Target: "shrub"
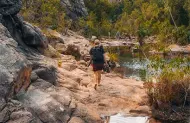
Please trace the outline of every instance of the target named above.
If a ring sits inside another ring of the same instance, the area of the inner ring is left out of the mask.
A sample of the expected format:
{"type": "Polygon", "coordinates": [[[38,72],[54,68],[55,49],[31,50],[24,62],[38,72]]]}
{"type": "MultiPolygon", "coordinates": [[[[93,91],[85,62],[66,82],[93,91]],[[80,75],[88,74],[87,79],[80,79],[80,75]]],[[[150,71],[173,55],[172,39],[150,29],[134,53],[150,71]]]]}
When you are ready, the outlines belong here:
{"type": "Polygon", "coordinates": [[[110,59],[110,61],[116,62],[120,61],[119,60],[118,56],[119,58],[118,54],[114,53],[109,53],[108,56],[110,59]]]}
{"type": "Polygon", "coordinates": [[[55,29],[61,32],[63,32],[63,31],[67,24],[67,20],[65,18],[65,11],[61,4],[60,5],[60,0],[37,0],[33,1],[23,0],[23,7],[21,13],[25,19],[25,20],[38,26],[42,28],[48,28],[55,29]]]}
{"type": "Polygon", "coordinates": [[[190,103],[188,99],[187,101],[187,98],[190,93],[189,94],[190,86],[190,78],[189,71],[190,73],[190,68],[188,64],[189,59],[187,58],[179,59],[181,58],[175,58],[175,59],[168,61],[159,60],[150,64],[149,65],[149,75],[148,80],[145,84],[146,89],[147,87],[147,92],[150,98],[150,101],[152,105],[156,108],[162,109],[164,108],[168,109],[173,105],[180,106],[184,106],[190,103]],[[156,81],[152,81],[154,80],[152,78],[156,79],[156,81]],[[155,71],[157,72],[152,72],[155,71]],[[150,69],[151,67],[151,71],[150,69]]]}

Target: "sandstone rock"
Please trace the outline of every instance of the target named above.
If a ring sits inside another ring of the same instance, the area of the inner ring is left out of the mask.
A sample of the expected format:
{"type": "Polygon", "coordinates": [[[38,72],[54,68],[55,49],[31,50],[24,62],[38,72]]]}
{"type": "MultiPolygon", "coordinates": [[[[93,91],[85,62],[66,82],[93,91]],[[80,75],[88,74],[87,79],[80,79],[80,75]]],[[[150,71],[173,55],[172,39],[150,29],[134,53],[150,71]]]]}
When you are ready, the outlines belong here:
{"type": "Polygon", "coordinates": [[[58,85],[61,85],[59,86],[67,88],[73,91],[79,90],[79,83],[78,83],[72,79],[71,78],[67,78],[65,79],[58,79],[58,85]]]}
{"type": "Polygon", "coordinates": [[[173,44],[175,45],[171,45],[167,48],[170,49],[171,52],[182,52],[183,51],[182,47],[179,46],[179,45],[173,44]]]}
{"type": "Polygon", "coordinates": [[[76,69],[78,66],[76,64],[70,63],[64,63],[63,65],[62,63],[62,68],[68,70],[68,71],[72,71],[76,69]]]}
{"type": "Polygon", "coordinates": [[[25,47],[22,48],[29,50],[25,45],[24,42],[28,45],[37,48],[41,47],[43,48],[47,48],[47,41],[45,37],[41,32],[40,29],[34,26],[33,26],[26,22],[23,22],[23,21],[17,14],[20,10],[22,6],[22,1],[20,0],[1,0],[0,2],[0,6],[1,22],[9,31],[11,35],[14,39],[16,41],[21,45],[25,47]]]}
{"type": "Polygon", "coordinates": [[[51,44],[52,43],[58,41],[58,43],[63,43],[64,45],[65,40],[63,36],[64,35],[62,35],[56,31],[54,30],[48,29],[48,33],[47,36],[49,39],[51,44]]]}
{"type": "Polygon", "coordinates": [[[77,106],[77,108],[73,114],[73,116],[78,117],[84,117],[85,122],[92,123],[101,123],[101,119],[99,115],[95,110],[87,108],[84,104],[80,103],[78,103],[77,106]]]}
{"type": "Polygon", "coordinates": [[[83,60],[80,60],[79,63],[81,65],[87,66],[87,62],[83,60]]]}
{"type": "Polygon", "coordinates": [[[65,44],[61,43],[57,43],[55,46],[55,49],[60,53],[65,54],[67,50],[67,48],[65,44]]]}
{"type": "Polygon", "coordinates": [[[188,46],[184,47],[184,53],[190,53],[190,45],[186,45],[188,46]]]}
{"type": "Polygon", "coordinates": [[[48,57],[55,58],[60,58],[61,56],[61,54],[55,49],[50,45],[48,45],[48,48],[44,51],[44,55],[48,57]]]}
{"type": "Polygon", "coordinates": [[[130,113],[145,114],[150,114],[151,113],[150,108],[149,106],[140,106],[136,109],[132,110],[130,110],[130,113]]]}
{"type": "Polygon", "coordinates": [[[70,121],[67,123],[86,123],[79,117],[72,117],[70,121]]]}
{"type": "Polygon", "coordinates": [[[75,75],[73,72],[65,70],[66,69],[59,68],[58,71],[59,73],[57,75],[58,78],[65,79],[70,79],[77,83],[80,83],[81,79],[76,72],[75,75]]]}

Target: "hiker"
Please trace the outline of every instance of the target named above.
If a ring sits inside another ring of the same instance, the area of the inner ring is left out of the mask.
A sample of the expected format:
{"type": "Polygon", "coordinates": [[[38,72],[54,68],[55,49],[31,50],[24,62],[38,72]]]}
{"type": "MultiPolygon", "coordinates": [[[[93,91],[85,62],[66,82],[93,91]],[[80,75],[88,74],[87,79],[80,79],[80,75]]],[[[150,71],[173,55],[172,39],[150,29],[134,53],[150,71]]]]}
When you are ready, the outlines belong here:
{"type": "Polygon", "coordinates": [[[89,65],[91,64],[92,65],[95,79],[95,84],[94,88],[96,91],[97,87],[98,86],[100,85],[101,77],[101,73],[104,67],[104,65],[107,66],[107,63],[105,57],[105,52],[102,45],[101,46],[99,40],[95,40],[94,42],[94,46],[91,49],[89,53],[91,57],[91,59],[89,65]]]}

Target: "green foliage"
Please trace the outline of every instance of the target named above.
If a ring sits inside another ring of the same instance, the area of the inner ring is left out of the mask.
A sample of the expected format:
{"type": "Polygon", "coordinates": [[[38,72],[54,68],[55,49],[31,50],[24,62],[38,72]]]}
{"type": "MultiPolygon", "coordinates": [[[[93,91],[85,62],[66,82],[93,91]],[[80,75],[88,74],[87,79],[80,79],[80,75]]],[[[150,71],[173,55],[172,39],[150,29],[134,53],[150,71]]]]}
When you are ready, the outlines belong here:
{"type": "Polygon", "coordinates": [[[110,61],[117,62],[119,61],[119,57],[118,54],[114,53],[109,53],[108,56],[110,59],[110,61]]]}
{"type": "Polygon", "coordinates": [[[157,57],[152,60],[155,62],[151,62],[148,66],[149,74],[148,73],[149,76],[146,83],[145,82],[145,87],[147,88],[149,96],[150,96],[151,102],[153,105],[159,108],[163,108],[160,104],[171,106],[171,104],[174,104],[180,106],[184,106],[187,102],[186,97],[189,90],[190,80],[189,71],[190,73],[190,68],[189,63],[190,59],[188,58],[181,58],[179,57],[171,59],[173,60],[168,60],[166,61],[157,57]],[[153,80],[154,78],[154,82],[153,80]]]}
{"type": "Polygon", "coordinates": [[[186,34],[189,30],[190,6],[189,8],[190,0],[134,0],[123,0],[120,2],[110,3],[109,0],[96,0],[92,2],[92,0],[84,0],[86,6],[88,10],[89,15],[84,18],[80,18],[79,21],[69,21],[66,16],[64,8],[60,5],[60,0],[23,0],[23,4],[24,6],[21,12],[25,19],[30,22],[43,28],[48,28],[55,29],[62,32],[68,28],[71,28],[76,30],[80,30],[85,36],[90,37],[93,35],[95,35],[99,37],[104,36],[108,36],[115,37],[117,31],[122,35],[130,35],[137,36],[142,45],[144,37],[153,35],[157,35],[159,41],[165,44],[176,43],[183,44],[187,44],[189,35],[186,34]]]}
{"type": "Polygon", "coordinates": [[[187,44],[187,34],[189,23],[190,12],[189,1],[187,0],[181,0],[183,1],[175,0],[137,0],[133,1],[129,0],[123,0],[122,2],[110,3],[106,0],[96,0],[95,2],[91,2],[91,0],[85,0],[85,3],[88,9],[88,11],[93,14],[93,19],[89,19],[92,17],[92,14],[89,14],[89,18],[88,16],[87,19],[83,19],[84,21],[82,27],[86,27],[85,34],[89,36],[93,35],[100,36],[107,36],[109,32],[113,38],[118,30],[122,34],[127,34],[129,35],[138,36],[139,40],[143,40],[144,37],[152,35],[157,35],[159,41],[170,44],[171,43],[187,44]],[[172,20],[173,17],[175,22],[177,29],[172,20]],[[91,24],[94,26],[88,26],[91,24]]]}
{"type": "Polygon", "coordinates": [[[41,27],[42,28],[48,28],[55,29],[62,32],[67,24],[68,23],[65,19],[65,15],[64,8],[61,6],[60,1],[61,0],[34,0],[36,1],[23,0],[23,4],[24,6],[21,12],[25,19],[26,20],[32,23],[41,27]]]}

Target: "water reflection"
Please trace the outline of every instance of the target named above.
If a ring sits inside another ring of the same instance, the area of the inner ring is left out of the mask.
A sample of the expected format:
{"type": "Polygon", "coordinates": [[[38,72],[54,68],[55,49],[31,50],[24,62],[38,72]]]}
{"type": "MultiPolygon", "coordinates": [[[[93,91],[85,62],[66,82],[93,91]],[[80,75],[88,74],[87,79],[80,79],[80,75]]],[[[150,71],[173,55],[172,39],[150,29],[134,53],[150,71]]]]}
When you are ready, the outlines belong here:
{"type": "Polygon", "coordinates": [[[149,123],[148,117],[125,117],[120,114],[116,114],[118,115],[110,116],[106,116],[105,118],[105,122],[103,123],[149,123]]]}
{"type": "Polygon", "coordinates": [[[141,58],[138,56],[131,54],[133,53],[129,53],[124,56],[120,57],[120,64],[122,68],[123,66],[124,70],[124,76],[132,78],[139,80],[145,80],[146,76],[146,69],[147,63],[145,59],[141,58]]]}

